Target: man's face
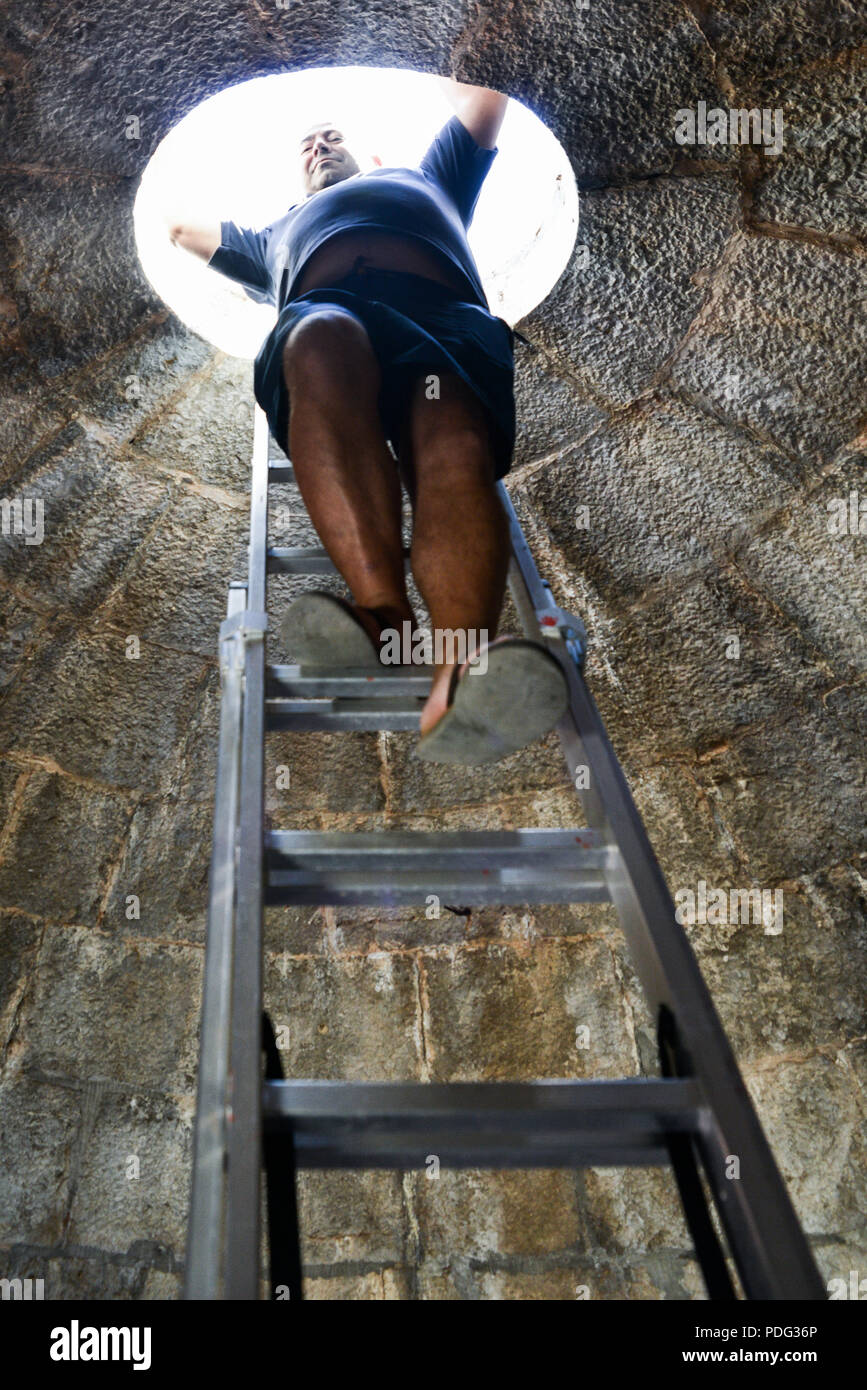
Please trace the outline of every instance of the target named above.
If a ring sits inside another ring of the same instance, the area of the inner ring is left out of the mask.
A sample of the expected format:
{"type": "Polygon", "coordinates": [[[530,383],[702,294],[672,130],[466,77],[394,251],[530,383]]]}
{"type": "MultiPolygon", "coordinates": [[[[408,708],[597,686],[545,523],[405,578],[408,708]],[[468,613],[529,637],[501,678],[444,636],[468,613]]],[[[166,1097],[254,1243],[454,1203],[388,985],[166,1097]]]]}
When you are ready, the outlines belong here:
{"type": "Polygon", "coordinates": [[[338,128],[325,124],[311,129],[301,141],[300,152],[303,185],[307,196],[360,172],[359,166],[344,144],[342,132],[338,128]]]}

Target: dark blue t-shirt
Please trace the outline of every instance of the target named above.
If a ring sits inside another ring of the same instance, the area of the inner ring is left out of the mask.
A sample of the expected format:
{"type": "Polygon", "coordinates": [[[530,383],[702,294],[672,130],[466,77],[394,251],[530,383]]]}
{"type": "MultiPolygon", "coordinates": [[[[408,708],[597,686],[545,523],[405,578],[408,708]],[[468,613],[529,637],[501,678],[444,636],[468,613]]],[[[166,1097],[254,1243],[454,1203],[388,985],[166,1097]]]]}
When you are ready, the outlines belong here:
{"type": "Polygon", "coordinates": [[[279,311],[292,297],[306,263],[323,244],[339,232],[368,228],[420,238],[447,257],[465,281],[469,300],[488,308],[479,273],[466,237],[485,177],[498,151],[480,148],[456,115],[438,133],[417,168],[378,168],[353,176],[321,190],[291,208],[283,217],[258,232],[227,220],[221,223],[221,243],[207,264],[239,282],[256,302],[275,304],[279,311]]]}

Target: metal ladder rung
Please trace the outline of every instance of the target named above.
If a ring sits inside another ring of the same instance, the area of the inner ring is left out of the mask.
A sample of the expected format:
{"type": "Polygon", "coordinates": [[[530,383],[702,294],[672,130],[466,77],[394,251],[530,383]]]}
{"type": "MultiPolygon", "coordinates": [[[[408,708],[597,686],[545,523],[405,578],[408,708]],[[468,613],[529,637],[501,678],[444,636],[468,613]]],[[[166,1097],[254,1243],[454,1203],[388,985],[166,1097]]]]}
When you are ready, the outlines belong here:
{"type": "Polygon", "coordinates": [[[290,728],[297,731],[338,730],[361,732],[380,731],[417,731],[424,700],[410,698],[394,699],[265,699],[266,729],[290,728]]]}
{"type": "Polygon", "coordinates": [[[528,1082],[380,1083],[325,1081],[265,1081],[263,1089],[263,1126],[266,1134],[291,1133],[298,1168],[423,1168],[429,1154],[435,1153],[442,1167],[534,1168],[594,1166],[659,1165],[668,1163],[667,1139],[673,1134],[697,1134],[707,1122],[697,1085],[689,1079],[630,1078],[622,1080],[561,1080],[528,1082]]]}
{"type": "Polygon", "coordinates": [[[306,867],[342,862],[345,867],[366,868],[372,861],[391,867],[423,867],[434,851],[443,862],[452,859],[466,866],[485,868],[497,863],[513,867],[536,868],[540,874],[553,867],[569,868],[577,854],[594,867],[610,867],[610,855],[617,853],[604,843],[598,831],[583,827],[562,828],[525,828],[510,830],[463,830],[434,832],[391,829],[387,832],[275,830],[267,831],[265,838],[266,849],[270,854],[303,859],[306,867]]]}
{"type": "Polygon", "coordinates": [[[286,459],[268,458],[268,479],[270,484],[283,483],[295,484],[294,466],[286,459]]]}
{"type": "MultiPolygon", "coordinates": [[[[266,549],[266,569],[268,574],[338,574],[338,570],[324,549],[317,547],[291,547],[277,546],[266,549]]],[[[405,566],[409,563],[408,551],[404,548],[405,566]]]]}
{"type": "Polygon", "coordinates": [[[426,903],[431,894],[467,905],[584,901],[603,902],[611,900],[606,877],[617,851],[603,844],[596,832],[580,828],[569,830],[465,831],[443,832],[411,831],[368,832],[270,831],[265,836],[267,902],[413,905],[426,903]]]}
{"type": "Polygon", "coordinates": [[[422,709],[430,688],[432,673],[430,666],[397,666],[375,670],[364,668],[325,669],[290,665],[273,665],[266,669],[265,717],[267,729],[318,730],[417,732],[422,709]]]}
{"type": "Polygon", "coordinates": [[[361,698],[386,697],[390,698],[412,696],[426,698],[429,691],[433,672],[430,666],[403,666],[383,667],[379,670],[344,667],[339,669],[275,664],[266,668],[266,697],[283,699],[352,697],[357,696],[361,698]]]}
{"type": "Polygon", "coordinates": [[[264,900],[267,905],[322,905],[404,907],[425,905],[432,894],[447,904],[453,902],[465,907],[584,903],[608,903],[612,899],[602,871],[589,870],[582,874],[551,870],[544,883],[512,870],[491,871],[487,876],[480,870],[449,874],[430,870],[423,880],[403,882],[397,877],[384,888],[381,873],[353,871],[340,876],[335,872],[315,875],[300,871],[274,870],[267,875],[264,900]]]}

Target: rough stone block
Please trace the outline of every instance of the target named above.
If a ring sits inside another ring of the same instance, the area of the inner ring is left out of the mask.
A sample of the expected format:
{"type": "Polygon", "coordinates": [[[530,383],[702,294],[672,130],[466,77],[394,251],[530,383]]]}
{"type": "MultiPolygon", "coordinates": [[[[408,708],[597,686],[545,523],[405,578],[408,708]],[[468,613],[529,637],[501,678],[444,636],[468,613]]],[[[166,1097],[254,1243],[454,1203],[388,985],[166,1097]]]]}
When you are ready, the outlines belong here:
{"type": "MultiPolygon", "coordinates": [[[[78,413],[98,422],[101,436],[123,443],[132,443],[137,454],[151,452],[141,447],[143,437],[164,414],[183,408],[175,398],[185,399],[191,383],[203,376],[208,380],[216,352],[212,345],[186,329],[172,313],[164,310],[138,336],[122,342],[107,354],[56,385],[59,400],[68,400],[78,413]]],[[[190,461],[176,457],[168,448],[162,456],[152,455],[158,468],[189,467],[190,461]]],[[[206,420],[199,420],[200,431],[207,425],[206,420]]]]}
{"type": "Polygon", "coordinates": [[[29,543],[24,535],[0,536],[0,567],[36,604],[50,611],[66,610],[85,621],[119,583],[169,506],[170,492],[166,479],[149,479],[123,461],[108,457],[104,443],[86,434],[31,474],[15,495],[25,497],[41,509],[43,538],[40,543],[29,543]]]}
{"type": "Polygon", "coordinates": [[[162,1250],[183,1252],[189,1211],[189,1187],[192,1138],[190,1113],[182,1114],[175,1099],[147,1093],[104,1088],[86,1112],[86,1122],[78,1143],[74,1189],[65,1230],[65,1239],[81,1245],[98,1244],[122,1253],[141,1241],[155,1242],[162,1250]]]}
{"type": "Polygon", "coordinates": [[[596,404],[577,391],[572,381],[556,374],[551,360],[534,347],[528,347],[517,340],[515,344],[515,388],[517,435],[510,479],[522,468],[543,456],[574,444],[575,439],[584,435],[606,419],[605,412],[596,404]]]}
{"type": "Polygon", "coordinates": [[[415,1212],[424,1259],[467,1269],[490,1260],[570,1254],[586,1245],[586,1226],[577,1196],[575,1175],[566,1169],[492,1172],[441,1168],[439,1177],[431,1181],[424,1172],[411,1176],[415,1212]]]}
{"type": "Polygon", "coordinates": [[[14,595],[4,594],[0,615],[0,691],[10,687],[23,671],[31,642],[38,641],[45,622],[35,607],[21,603],[14,595]]]}
{"type": "MultiPolygon", "coordinates": [[[[0,477],[4,485],[4,495],[9,495],[7,480],[15,479],[26,466],[28,456],[45,441],[67,425],[73,407],[54,394],[23,354],[3,345],[4,335],[0,334],[0,379],[2,387],[4,409],[0,423],[0,477]]],[[[9,297],[8,284],[0,294],[0,327],[9,328],[7,342],[18,341],[21,310],[17,301],[9,297]]]]}
{"type": "Polygon", "coordinates": [[[719,884],[729,883],[738,872],[738,863],[732,843],[714,816],[712,804],[702,795],[696,782],[691,758],[682,761],[668,760],[642,769],[630,768],[630,788],[643,823],[672,893],[680,886],[693,883],[700,877],[719,884]]]}
{"type": "Polygon", "coordinates": [[[794,81],[767,80],[761,83],[759,97],[762,107],[784,110],[784,149],[781,155],[764,161],[762,174],[753,195],[752,216],[758,220],[813,229],[848,242],[866,237],[867,221],[862,153],[865,139],[863,91],[865,76],[857,54],[853,54],[850,65],[838,64],[823,72],[809,72],[794,81]]]}
{"type": "Polygon", "coordinates": [[[862,1179],[865,1157],[865,1124],[863,1098],[847,1069],[833,1055],[817,1052],[775,1055],[744,1068],[745,1079],[801,1224],[808,1234],[821,1236],[832,1232],[861,1244],[865,1227],[865,1202],[862,1179]]]}
{"type": "Polygon", "coordinates": [[[751,0],[726,0],[726,4],[703,10],[700,22],[709,42],[727,68],[736,87],[752,99],[761,80],[769,73],[797,80],[798,71],[820,60],[824,63],[863,42],[867,35],[867,21],[861,11],[844,0],[781,0],[758,6],[751,0]]]}
{"type": "Polygon", "coordinates": [[[292,922],[288,929],[299,943],[305,942],[307,950],[328,952],[433,948],[491,941],[531,943],[545,937],[577,937],[602,928],[604,923],[614,923],[613,908],[607,904],[588,903],[469,907],[442,902],[416,908],[360,908],[339,906],[324,909],[320,918],[306,922],[292,922]]]}
{"type": "Polygon", "coordinates": [[[265,1000],[275,1029],[286,1029],[283,1063],[289,1077],[356,1080],[405,1080],[420,1079],[419,1032],[416,967],[412,958],[376,951],[368,955],[335,959],[311,958],[295,959],[287,955],[267,957],[265,971],[265,1000]]]}
{"type": "Polygon", "coordinates": [[[765,595],[748,584],[736,568],[712,568],[678,593],[676,609],[671,595],[661,592],[611,616],[607,651],[591,651],[586,674],[617,754],[626,767],[638,771],[651,762],[686,754],[710,755],[749,730],[762,742],[761,724],[791,715],[794,689],[800,706],[824,693],[830,672],[795,627],[781,618],[765,595]]]}
{"type": "MultiPolygon", "coordinates": [[[[649,386],[682,341],[707,296],[706,276],[716,267],[738,216],[738,194],[734,182],[723,176],[704,179],[656,179],[634,185],[596,190],[582,195],[578,238],[570,261],[553,292],[521,324],[521,330],[582,395],[601,408],[625,405],[649,386]],[[676,228],[676,250],[672,243],[672,228],[676,228]]],[[[673,134],[676,104],[673,100],[664,122],[673,134]]]]}
{"type": "Polygon", "coordinates": [[[767,527],[749,537],[736,549],[735,562],[741,573],[764,594],[801,634],[831,671],[841,679],[855,678],[867,668],[867,640],[863,619],[867,597],[864,551],[867,517],[863,521],[864,533],[859,532],[860,504],[867,510],[863,479],[867,476],[867,453],[844,453],[833,469],[809,495],[799,498],[767,527]]]}
{"type": "Polygon", "coordinates": [[[23,1012],[15,1046],[30,1071],[36,1069],[40,1075],[82,1081],[104,1079],[140,1088],[192,1090],[197,1067],[202,951],[188,947],[117,941],[87,929],[48,928],[34,971],[34,981],[23,1012]]]}
{"type": "MultiPolygon", "coordinates": [[[[250,362],[218,355],[195,375],[187,374],[178,384],[179,392],[143,421],[132,441],[137,452],[153,459],[156,465],[182,469],[198,482],[243,492],[249,490],[253,441],[253,370],[250,362]]],[[[145,361],[140,370],[143,376],[155,369],[145,361]]]]}
{"type": "Polygon", "coordinates": [[[144,793],[159,787],[166,768],[185,739],[190,712],[196,708],[206,671],[200,658],[141,641],[139,659],[128,659],[130,628],[104,629],[96,638],[75,633],[65,626],[57,625],[45,636],[29,662],[27,682],[17,682],[7,696],[0,713],[0,739],[7,750],[52,760],[70,775],[144,793]],[[33,690],[51,691],[51,697],[33,705],[33,690]]]}
{"type": "Polygon", "coordinates": [[[745,1063],[775,1050],[781,1053],[808,1052],[811,1047],[837,1047],[867,1031],[863,991],[860,986],[867,964],[867,907],[862,886],[855,871],[846,866],[782,888],[782,913],[767,933],[761,923],[718,928],[697,924],[688,930],[692,944],[700,956],[701,968],[738,1058],[745,1063]]]}
{"type": "Polygon", "coordinates": [[[614,603],[637,601],[655,586],[680,584],[704,570],[796,495],[786,460],[775,450],[761,447],[685,403],[663,394],[645,402],[642,409],[598,430],[579,450],[532,472],[525,482],[517,478],[514,489],[528,508],[538,514],[560,556],[558,569],[578,570],[614,603]],[[664,473],[665,488],[657,486],[664,473]]]}
{"type": "MultiPolygon", "coordinates": [[[[668,0],[651,9],[626,10],[609,0],[595,0],[589,10],[577,5],[565,8],[555,0],[542,0],[529,9],[498,0],[486,7],[472,28],[472,42],[463,45],[461,79],[509,91],[541,114],[570,151],[580,184],[622,183],[641,174],[669,172],[683,152],[674,139],[674,112],[702,97],[713,103],[719,95],[712,51],[690,15],[668,0]],[[565,75],[570,101],[560,97],[565,75]]],[[[692,148],[695,160],[711,165],[727,157],[725,148],[692,148]]]]}
{"type": "MultiPolygon", "coordinates": [[[[50,1244],[60,1238],[64,1216],[70,1195],[70,1156],[80,1118],[80,1099],[70,1088],[7,1072],[0,1088],[0,1216],[3,1246],[22,1242],[50,1244]]],[[[44,1277],[39,1270],[31,1277],[44,1277]]]]}
{"type": "Polygon", "coordinates": [[[265,804],[272,828],[336,828],[334,818],[351,818],[353,825],[359,824],[359,815],[368,818],[385,807],[380,735],[376,733],[349,734],[345,733],[272,731],[267,738],[265,777],[265,804]]]}
{"type": "MultiPolygon", "coordinates": [[[[3,227],[8,293],[18,309],[18,343],[37,365],[43,377],[63,384],[63,377],[127,339],[164,307],[140,271],[134,240],[132,210],[135,189],[131,180],[111,181],[53,177],[50,171],[7,172],[3,227]]],[[[68,108],[66,114],[81,126],[81,109],[68,108]]],[[[46,142],[57,153],[57,131],[46,142]]],[[[114,111],[105,115],[114,118],[122,134],[123,124],[114,111]]],[[[43,164],[44,154],[35,154],[32,164],[43,164]]],[[[59,37],[54,34],[49,48],[55,52],[59,37]]]]}
{"type": "Polygon", "coordinates": [[[610,1255],[616,1251],[642,1252],[682,1247],[689,1249],[692,1243],[684,1218],[674,1177],[670,1167],[663,1168],[588,1169],[582,1174],[579,1204],[591,1244],[610,1255]]]}
{"type": "Polygon", "coordinates": [[[213,809],[208,804],[182,801],[148,801],[138,806],[131,819],[128,835],[105,901],[102,924],[106,929],[132,937],[159,937],[204,943],[213,819],[213,809]],[[166,864],[171,856],[172,874],[166,874],[166,864]]]}
{"type": "Polygon", "coordinates": [[[305,1266],[337,1266],[359,1262],[399,1263],[403,1260],[405,1237],[401,1174],[384,1171],[302,1171],[298,1175],[299,1224],[302,1241],[302,1259],[305,1266]]]}
{"type": "Polygon", "coordinates": [[[625,1012],[614,962],[608,945],[595,937],[583,937],[568,941],[544,940],[534,944],[513,942],[460,949],[452,947],[424,957],[427,1003],[424,1024],[425,1052],[433,1080],[519,1080],[552,1077],[614,1077],[635,1074],[637,1067],[629,1016],[625,1012]]]}
{"type": "Polygon", "coordinates": [[[718,294],[717,308],[690,337],[673,366],[673,381],[689,392],[697,402],[737,428],[752,430],[759,438],[774,441],[796,461],[806,477],[811,477],[863,428],[863,386],[867,364],[867,336],[863,312],[863,270],[860,260],[807,243],[758,236],[744,240],[730,260],[718,294]]]}
{"type": "MultiPolygon", "coordinates": [[[[839,863],[862,848],[865,787],[861,740],[837,711],[813,701],[809,706],[778,715],[768,728],[747,729],[723,748],[696,774],[722,824],[737,846],[746,871],[760,886],[769,887],[782,880],[839,863]]],[[[849,697],[857,703],[858,691],[849,697]]]]}
{"type": "Polygon", "coordinates": [[[353,1276],[338,1273],[327,1276],[304,1276],[304,1299],[312,1301],[405,1301],[411,1297],[410,1275],[403,1269],[387,1268],[353,1276]]]}
{"type": "Polygon", "coordinates": [[[182,494],[142,546],[104,613],[107,619],[140,636],[141,640],[212,657],[218,645],[220,625],[225,617],[228,580],[246,576],[247,527],[243,512],[243,498],[228,506],[225,494],[218,497],[182,494]]]}
{"type": "Polygon", "coordinates": [[[125,799],[62,776],[38,770],[27,780],[0,864],[0,903],[46,918],[80,923],[95,922],[108,878],[126,832],[130,811],[125,799]],[[74,840],[78,849],[71,859],[68,846],[74,840]]]}
{"type": "Polygon", "coordinates": [[[12,913],[1,913],[0,918],[0,1041],[0,1048],[4,1052],[15,1031],[17,1016],[38,951],[41,933],[39,926],[23,917],[12,913]]]}

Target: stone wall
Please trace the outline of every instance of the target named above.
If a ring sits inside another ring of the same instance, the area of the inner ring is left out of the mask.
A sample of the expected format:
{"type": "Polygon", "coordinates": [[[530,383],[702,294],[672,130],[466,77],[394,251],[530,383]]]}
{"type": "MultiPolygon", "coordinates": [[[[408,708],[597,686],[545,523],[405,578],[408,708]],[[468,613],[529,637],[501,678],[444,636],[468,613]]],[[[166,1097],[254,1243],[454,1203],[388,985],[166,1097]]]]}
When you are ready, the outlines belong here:
{"type": "MultiPolygon", "coordinates": [[[[243,575],[251,422],[251,370],[189,334],[150,290],[137,261],[130,213],[143,166],[168,128],[204,97],[245,78],[307,65],[364,63],[442,71],[504,90],[532,106],[568,149],[582,193],[579,249],[550,297],[521,324],[518,451],[508,485],[543,573],[590,628],[589,679],[672,888],[784,888],[784,930],[696,923],[687,928],[825,1278],[867,1275],[864,1154],[864,535],[830,532],[828,502],[866,492],[865,425],[864,13],[844,0],[639,2],[347,3],[116,6],[11,0],[1,5],[4,114],[0,282],[2,496],[45,499],[45,543],[0,536],[0,911],[0,1190],[0,1272],[45,1276],[49,1298],[177,1298],[183,1267],[219,688],[214,648],[228,579],[243,575]],[[783,108],[785,151],[675,143],[674,112],[698,104],[783,108]],[[141,119],[141,141],[125,137],[130,112],[141,119]]],[[[269,911],[265,984],[274,1021],[288,1024],[287,1072],[294,1076],[442,1080],[654,1074],[652,1028],[610,908],[460,911],[269,911]],[[589,1027],[590,1047],[575,1048],[576,1024],[589,1027]]],[[[668,1172],[591,1170],[577,1174],[320,1174],[302,1179],[304,1256],[311,1298],[573,1299],[704,1297],[668,1172]]],[[[304,735],[268,740],[268,811],[273,825],[345,828],[574,824],[577,811],[553,737],[493,768],[455,771],[413,761],[409,735],[304,735]],[[276,791],[275,767],[289,763],[292,793],[276,791]]]]}

